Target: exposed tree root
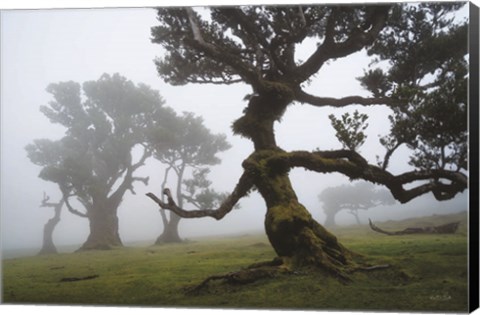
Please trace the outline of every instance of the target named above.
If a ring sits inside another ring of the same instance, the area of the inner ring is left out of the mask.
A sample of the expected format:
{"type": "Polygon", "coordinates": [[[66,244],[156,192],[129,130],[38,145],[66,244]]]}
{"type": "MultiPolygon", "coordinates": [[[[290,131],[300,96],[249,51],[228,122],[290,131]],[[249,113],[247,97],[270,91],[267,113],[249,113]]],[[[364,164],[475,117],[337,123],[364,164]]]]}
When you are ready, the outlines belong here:
{"type": "Polygon", "coordinates": [[[224,280],[226,283],[235,285],[236,283],[241,285],[251,283],[264,278],[272,278],[276,276],[280,271],[280,267],[260,267],[258,268],[254,268],[246,269],[238,271],[220,275],[213,275],[208,277],[199,284],[195,286],[186,289],[186,294],[199,294],[202,289],[206,287],[209,282],[213,280],[224,280]]]}
{"type": "MultiPolygon", "coordinates": [[[[296,275],[308,273],[311,270],[320,270],[322,269],[313,267],[301,268],[306,270],[302,273],[301,269],[297,270],[293,270],[287,262],[286,264],[282,258],[278,257],[270,261],[253,264],[244,269],[238,271],[222,274],[209,276],[197,285],[189,287],[185,289],[186,294],[198,295],[203,289],[207,288],[209,283],[216,280],[222,280],[226,283],[232,285],[243,285],[255,282],[262,279],[269,278],[274,278],[281,274],[287,274],[296,275]]],[[[327,271],[331,275],[338,279],[341,283],[346,284],[352,281],[351,277],[349,275],[355,272],[368,272],[390,268],[391,266],[387,264],[370,266],[364,265],[356,265],[348,269],[342,274],[337,273],[333,274],[327,271]]]]}
{"type": "Polygon", "coordinates": [[[272,278],[281,273],[286,273],[290,271],[283,263],[282,259],[276,258],[270,261],[262,262],[253,264],[242,270],[219,275],[213,275],[208,277],[199,284],[198,285],[186,288],[186,293],[195,295],[200,293],[201,290],[207,286],[210,281],[217,280],[224,280],[227,284],[240,285],[251,283],[264,278],[272,278]]]}

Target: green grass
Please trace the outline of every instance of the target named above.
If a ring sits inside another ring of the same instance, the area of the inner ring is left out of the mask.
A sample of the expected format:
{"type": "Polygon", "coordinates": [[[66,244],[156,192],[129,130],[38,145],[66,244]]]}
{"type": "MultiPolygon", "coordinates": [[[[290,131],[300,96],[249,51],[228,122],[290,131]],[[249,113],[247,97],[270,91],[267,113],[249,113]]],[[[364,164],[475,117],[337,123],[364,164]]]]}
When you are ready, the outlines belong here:
{"type": "MultiPolygon", "coordinates": [[[[295,275],[282,275],[272,279],[263,279],[249,285],[229,285],[219,281],[211,282],[208,287],[198,295],[185,295],[185,288],[199,283],[208,276],[237,270],[255,262],[267,261],[275,256],[265,236],[257,235],[211,239],[202,239],[175,245],[133,247],[110,250],[73,253],[3,260],[3,303],[31,304],[132,305],[243,308],[347,310],[391,310],[461,312],[467,311],[467,238],[463,222],[460,232],[453,235],[429,235],[387,236],[370,231],[367,226],[336,229],[335,233],[347,247],[363,255],[369,262],[391,264],[392,268],[365,273],[359,272],[354,274],[352,283],[344,285],[320,272],[308,272],[295,275]],[[59,282],[64,277],[83,277],[98,274],[96,279],[72,282],[59,282]]],[[[432,218],[435,225],[442,217],[432,218]]],[[[395,223],[389,222],[389,228],[395,228],[395,223]]],[[[398,222],[400,228],[406,222],[398,222]]]]}

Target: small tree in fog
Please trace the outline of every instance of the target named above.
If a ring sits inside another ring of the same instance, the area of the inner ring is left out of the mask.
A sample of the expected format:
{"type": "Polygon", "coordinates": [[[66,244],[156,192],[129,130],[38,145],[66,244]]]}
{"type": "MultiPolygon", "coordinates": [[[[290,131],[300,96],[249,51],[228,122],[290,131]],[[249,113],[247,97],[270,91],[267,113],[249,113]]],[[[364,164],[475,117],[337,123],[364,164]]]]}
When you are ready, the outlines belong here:
{"type": "MultiPolygon", "coordinates": [[[[157,128],[149,131],[149,142],[154,150],[154,157],[167,166],[164,174],[164,178],[161,189],[165,189],[171,170],[176,175],[175,187],[175,194],[178,204],[182,206],[187,203],[198,208],[217,206],[225,195],[210,188],[211,182],[206,179],[210,169],[204,167],[221,163],[217,154],[230,148],[225,135],[221,134],[213,134],[204,126],[202,117],[196,117],[191,113],[185,113],[181,116],[177,116],[171,111],[168,116],[157,116],[155,123],[157,128]],[[191,172],[190,178],[185,179],[191,172]]],[[[168,217],[164,209],[160,208],[160,212],[164,228],[163,233],[156,239],[156,244],[175,242],[180,242],[181,238],[178,231],[180,217],[171,211],[168,217]]]]}
{"type": "Polygon", "coordinates": [[[341,210],[346,210],[355,217],[357,224],[361,224],[358,214],[358,210],[367,210],[382,205],[393,205],[395,201],[388,190],[384,189],[375,189],[374,185],[367,182],[359,182],[354,185],[343,185],[335,187],[330,187],[323,190],[319,195],[319,199],[323,204],[323,210],[326,215],[325,226],[335,226],[335,217],[341,210]]]}
{"type": "Polygon", "coordinates": [[[42,113],[49,118],[51,122],[65,127],[65,136],[58,140],[40,139],[25,147],[32,162],[42,167],[39,178],[59,184],[63,194],[63,199],[69,211],[89,220],[90,234],[81,249],[103,249],[122,245],[118,230],[117,210],[127,190],[134,193],[133,187],[136,180],[147,184],[148,178],[135,177],[134,174],[151,154],[151,150],[144,145],[146,129],[151,125],[151,117],[164,110],[162,106],[163,101],[157,92],[142,84],[137,85],[117,74],[112,76],[105,74],[96,81],[85,82],[82,86],[74,82],[63,82],[49,85],[47,91],[53,96],[53,100],[46,106],[41,106],[42,113]],[[75,196],[78,207],[70,202],[75,196]],[[133,157],[134,149],[137,157],[133,157]]]}
{"type": "Polygon", "coordinates": [[[48,220],[44,227],[42,247],[40,251],[39,250],[39,255],[49,254],[53,254],[57,253],[57,249],[53,241],[53,233],[55,228],[60,221],[61,210],[65,203],[63,198],[59,200],[59,201],[55,203],[50,201],[50,198],[45,192],[40,205],[40,207],[49,208],[53,208],[54,212],[54,216],[48,220]]]}

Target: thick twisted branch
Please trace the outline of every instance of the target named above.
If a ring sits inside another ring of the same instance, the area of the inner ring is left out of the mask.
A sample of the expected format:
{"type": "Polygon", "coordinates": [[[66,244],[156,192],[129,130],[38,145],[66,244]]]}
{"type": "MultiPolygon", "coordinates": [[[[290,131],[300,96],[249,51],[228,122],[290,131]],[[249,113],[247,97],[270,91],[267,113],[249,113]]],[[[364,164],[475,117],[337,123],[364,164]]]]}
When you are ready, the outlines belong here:
{"type": "Polygon", "coordinates": [[[447,200],[453,198],[456,194],[465,190],[468,185],[468,178],[463,173],[444,170],[419,170],[405,173],[398,175],[394,175],[380,167],[368,164],[364,158],[354,151],[342,150],[336,151],[319,151],[315,152],[297,151],[286,153],[286,156],[278,157],[289,167],[303,167],[310,170],[324,173],[339,172],[353,179],[363,179],[368,181],[386,186],[391,192],[394,198],[403,203],[405,203],[421,195],[431,192],[437,200],[447,200]],[[428,181],[428,183],[421,184],[416,187],[409,189],[405,189],[404,185],[417,182],[418,181],[428,181]]]}
{"type": "Polygon", "coordinates": [[[342,98],[320,97],[312,95],[300,89],[296,93],[296,100],[302,103],[306,103],[312,105],[320,107],[326,106],[339,107],[344,107],[350,105],[362,105],[366,106],[375,105],[395,105],[396,103],[391,98],[385,97],[375,97],[367,98],[359,96],[351,96],[342,98]]]}
{"type": "Polygon", "coordinates": [[[239,200],[247,194],[253,186],[253,180],[244,172],[240,178],[234,190],[222,203],[217,209],[186,210],[178,207],[172,197],[170,190],[166,187],[163,191],[163,194],[167,196],[167,203],[164,202],[154,194],[152,192],[145,194],[159,205],[162,209],[169,210],[181,217],[187,218],[211,217],[219,220],[221,219],[232,210],[239,200]]]}

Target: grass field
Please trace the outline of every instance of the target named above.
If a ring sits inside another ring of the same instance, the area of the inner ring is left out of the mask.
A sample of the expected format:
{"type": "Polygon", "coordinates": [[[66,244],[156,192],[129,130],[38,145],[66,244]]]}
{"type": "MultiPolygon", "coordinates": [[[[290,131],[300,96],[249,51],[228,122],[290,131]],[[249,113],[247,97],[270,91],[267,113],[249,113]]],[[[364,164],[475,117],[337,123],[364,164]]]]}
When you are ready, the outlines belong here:
{"type": "Polygon", "coordinates": [[[249,235],[211,239],[199,239],[175,245],[129,247],[105,251],[94,251],[2,260],[3,303],[16,304],[41,304],[159,306],[217,307],[222,308],[349,310],[428,311],[457,312],[467,312],[468,289],[466,213],[461,213],[450,216],[435,216],[407,221],[378,223],[385,229],[399,229],[408,226],[432,224],[436,225],[455,220],[462,222],[458,232],[452,235],[428,235],[388,236],[371,231],[367,226],[360,226],[340,228],[333,231],[348,248],[364,255],[370,262],[393,265],[389,269],[355,273],[351,284],[343,284],[319,272],[302,272],[292,275],[281,275],[273,279],[263,279],[247,285],[231,285],[218,281],[212,282],[198,295],[185,294],[185,288],[199,283],[208,276],[234,271],[253,263],[270,260],[275,255],[264,235],[249,235]],[[97,276],[89,280],[62,282],[63,278],[82,277],[97,276]]]}

